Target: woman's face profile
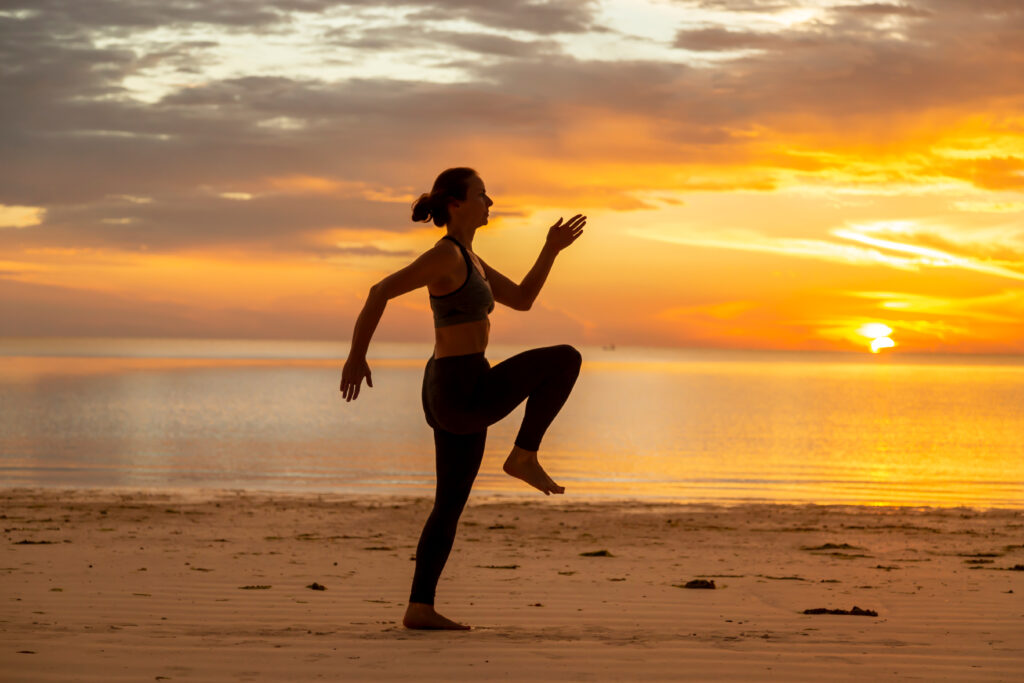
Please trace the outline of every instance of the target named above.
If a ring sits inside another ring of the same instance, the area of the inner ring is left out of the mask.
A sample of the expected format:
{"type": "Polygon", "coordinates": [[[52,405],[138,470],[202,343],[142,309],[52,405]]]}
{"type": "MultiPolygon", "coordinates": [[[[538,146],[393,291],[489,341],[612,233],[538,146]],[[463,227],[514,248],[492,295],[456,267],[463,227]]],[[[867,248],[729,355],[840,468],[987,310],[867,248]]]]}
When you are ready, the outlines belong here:
{"type": "Polygon", "coordinates": [[[466,199],[459,201],[453,201],[449,206],[452,222],[473,227],[478,227],[484,225],[488,222],[488,211],[493,202],[487,195],[482,179],[474,175],[467,181],[466,199]]]}

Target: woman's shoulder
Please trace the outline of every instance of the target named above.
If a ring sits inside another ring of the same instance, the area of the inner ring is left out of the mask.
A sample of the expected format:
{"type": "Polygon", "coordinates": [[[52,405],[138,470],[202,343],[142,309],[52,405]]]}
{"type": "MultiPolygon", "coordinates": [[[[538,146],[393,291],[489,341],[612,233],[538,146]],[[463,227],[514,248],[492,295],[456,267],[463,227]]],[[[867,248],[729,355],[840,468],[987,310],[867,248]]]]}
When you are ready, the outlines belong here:
{"type": "Polygon", "coordinates": [[[425,265],[429,264],[430,269],[438,268],[444,270],[449,270],[461,264],[463,259],[457,246],[449,240],[441,239],[419,256],[416,261],[425,265]]]}
{"type": "Polygon", "coordinates": [[[445,238],[441,238],[428,250],[427,254],[435,254],[439,257],[448,260],[462,259],[461,248],[455,241],[445,238]]]}

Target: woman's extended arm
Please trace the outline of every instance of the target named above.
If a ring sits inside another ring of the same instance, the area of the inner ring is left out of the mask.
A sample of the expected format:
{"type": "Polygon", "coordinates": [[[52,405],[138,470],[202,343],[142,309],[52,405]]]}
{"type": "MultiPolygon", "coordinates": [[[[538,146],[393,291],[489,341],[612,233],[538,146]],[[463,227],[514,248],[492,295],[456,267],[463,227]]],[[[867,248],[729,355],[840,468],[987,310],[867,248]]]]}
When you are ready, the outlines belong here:
{"type": "Polygon", "coordinates": [[[387,277],[371,287],[364,306],[357,318],[352,338],[351,350],[343,368],[340,389],[346,401],[351,401],[358,397],[362,380],[366,379],[368,386],[372,387],[372,377],[365,358],[371,338],[382,316],[389,299],[449,277],[458,267],[463,267],[458,253],[451,249],[434,247],[419,257],[411,264],[387,277]]]}
{"type": "Polygon", "coordinates": [[[492,292],[496,300],[516,310],[529,310],[543,286],[558,253],[571,244],[582,234],[586,221],[586,216],[578,214],[563,224],[561,218],[550,228],[546,241],[534,265],[518,286],[499,272],[483,263],[487,277],[490,281],[492,292]]]}

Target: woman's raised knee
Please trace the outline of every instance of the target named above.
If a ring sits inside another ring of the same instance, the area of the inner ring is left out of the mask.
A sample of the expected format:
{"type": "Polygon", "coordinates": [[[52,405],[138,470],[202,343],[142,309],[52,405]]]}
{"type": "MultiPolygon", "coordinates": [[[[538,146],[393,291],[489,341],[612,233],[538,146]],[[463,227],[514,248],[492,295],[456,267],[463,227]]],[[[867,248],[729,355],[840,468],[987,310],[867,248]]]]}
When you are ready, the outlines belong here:
{"type": "Polygon", "coordinates": [[[569,368],[573,368],[578,371],[582,362],[582,357],[579,351],[573,346],[567,344],[563,344],[552,347],[559,355],[559,364],[564,367],[569,368]]]}

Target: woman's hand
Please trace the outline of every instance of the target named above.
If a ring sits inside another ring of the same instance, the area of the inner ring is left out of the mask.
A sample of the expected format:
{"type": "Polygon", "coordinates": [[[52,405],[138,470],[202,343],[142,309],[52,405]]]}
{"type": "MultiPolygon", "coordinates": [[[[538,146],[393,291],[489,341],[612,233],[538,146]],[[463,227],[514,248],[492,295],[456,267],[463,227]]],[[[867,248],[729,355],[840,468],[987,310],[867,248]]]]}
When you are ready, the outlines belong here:
{"type": "Polygon", "coordinates": [[[345,398],[346,402],[356,399],[359,394],[361,384],[364,376],[369,387],[372,387],[372,379],[370,370],[365,358],[357,358],[349,357],[343,368],[340,386],[340,390],[345,398]]]}
{"type": "Polygon", "coordinates": [[[546,243],[557,251],[564,249],[575,241],[582,233],[587,220],[585,215],[577,214],[563,224],[561,217],[549,230],[546,243]]]}

